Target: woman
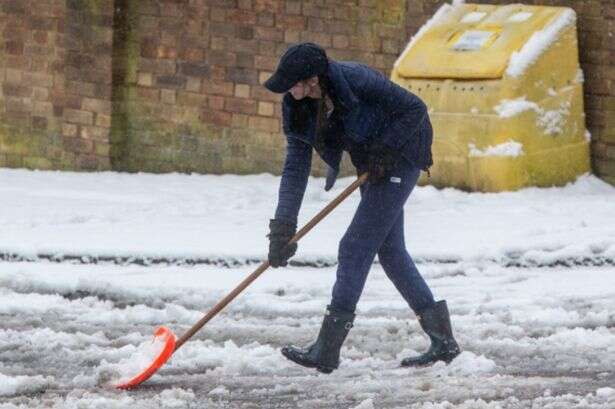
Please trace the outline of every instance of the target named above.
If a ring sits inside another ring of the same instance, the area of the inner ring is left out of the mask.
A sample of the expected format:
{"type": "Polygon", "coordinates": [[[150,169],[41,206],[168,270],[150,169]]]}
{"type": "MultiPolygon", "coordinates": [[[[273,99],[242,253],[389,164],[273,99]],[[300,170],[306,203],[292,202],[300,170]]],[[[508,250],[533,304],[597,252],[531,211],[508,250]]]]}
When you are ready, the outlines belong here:
{"type": "Polygon", "coordinates": [[[339,245],[337,275],[330,304],[327,309],[318,337],[314,343],[305,349],[292,346],[282,347],[282,355],[297,363],[327,374],[338,367],[340,349],[353,323],[355,309],[376,253],[385,272],[420,320],[420,324],[431,340],[431,348],[421,356],[403,359],[402,366],[428,365],[440,360],[448,363],[460,353],[459,348],[452,334],[449,315],[445,301],[436,302],[405,248],[404,236],[403,207],[418,179],[421,170],[427,170],[432,163],[431,154],[432,130],[425,104],[416,96],[396,85],[377,72],[359,63],[330,61],[321,47],[311,43],[302,43],[289,48],[281,58],[275,73],[263,85],[273,93],[285,93],[283,100],[283,128],[287,138],[287,152],[279,192],[279,200],[274,219],[270,221],[269,262],[274,267],[285,266],[296,251],[298,245],[285,246],[296,231],[297,217],[309,176],[313,148],[329,167],[325,189],[329,190],[335,181],[343,151],[348,151],[358,174],[369,172],[368,183],[361,187],[361,200],[353,219],[339,245]]]}

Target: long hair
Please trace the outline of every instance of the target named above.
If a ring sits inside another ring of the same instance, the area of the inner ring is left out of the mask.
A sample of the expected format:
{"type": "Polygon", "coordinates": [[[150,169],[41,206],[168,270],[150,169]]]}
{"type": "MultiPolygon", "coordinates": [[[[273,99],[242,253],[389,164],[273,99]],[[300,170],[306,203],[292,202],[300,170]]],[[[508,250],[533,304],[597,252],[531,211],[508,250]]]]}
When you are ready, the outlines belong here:
{"type": "Polygon", "coordinates": [[[321,98],[317,100],[310,98],[304,98],[300,100],[293,100],[293,108],[291,112],[290,123],[290,127],[292,131],[302,133],[307,131],[310,117],[315,115],[316,123],[316,129],[315,148],[318,150],[323,147],[325,142],[324,137],[325,131],[327,124],[327,109],[325,101],[327,96],[331,99],[334,105],[334,109],[338,109],[339,105],[338,100],[335,95],[334,89],[327,74],[323,73],[318,76],[322,94],[321,98]]]}
{"type": "Polygon", "coordinates": [[[296,100],[291,97],[290,99],[292,107],[290,114],[290,122],[289,124],[291,131],[298,133],[306,133],[309,123],[309,117],[313,114],[315,106],[314,105],[315,101],[310,98],[304,98],[300,100],[296,100]]]}

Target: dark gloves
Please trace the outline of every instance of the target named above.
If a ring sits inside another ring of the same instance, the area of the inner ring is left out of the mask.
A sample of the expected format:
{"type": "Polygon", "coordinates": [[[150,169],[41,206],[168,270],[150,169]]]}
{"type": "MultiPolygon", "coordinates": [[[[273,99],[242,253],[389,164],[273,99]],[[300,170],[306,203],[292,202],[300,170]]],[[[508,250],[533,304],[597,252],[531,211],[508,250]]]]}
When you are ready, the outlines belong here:
{"type": "Polygon", "coordinates": [[[328,166],[327,168],[326,181],[324,189],[325,191],[329,191],[334,185],[337,178],[338,172],[339,174],[339,169],[331,168],[333,167],[328,166]]]}
{"type": "Polygon", "coordinates": [[[387,177],[394,168],[398,159],[399,153],[387,146],[379,142],[374,142],[368,149],[368,161],[369,183],[376,184],[382,181],[386,177],[387,177]]]}
{"type": "Polygon", "coordinates": [[[270,232],[267,237],[270,239],[268,259],[272,267],[286,266],[288,263],[288,259],[296,253],[297,247],[297,242],[287,246],[288,243],[295,234],[296,230],[296,225],[275,219],[271,219],[269,224],[270,232]]]}

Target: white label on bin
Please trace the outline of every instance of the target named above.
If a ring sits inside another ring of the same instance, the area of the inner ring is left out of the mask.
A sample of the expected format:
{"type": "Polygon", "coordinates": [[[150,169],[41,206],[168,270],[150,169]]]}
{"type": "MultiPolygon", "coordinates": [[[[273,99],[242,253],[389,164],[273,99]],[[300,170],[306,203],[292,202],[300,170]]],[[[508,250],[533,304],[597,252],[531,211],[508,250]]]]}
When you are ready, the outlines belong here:
{"type": "Polygon", "coordinates": [[[465,14],[461,20],[461,23],[474,23],[478,22],[483,19],[483,17],[488,13],[484,12],[472,12],[465,14]]]}
{"type": "Polygon", "coordinates": [[[453,46],[452,49],[460,51],[472,51],[481,49],[485,43],[489,40],[494,33],[491,31],[485,31],[469,30],[464,32],[453,46]]]}
{"type": "Polygon", "coordinates": [[[519,23],[527,20],[534,14],[531,12],[519,12],[510,16],[508,19],[509,22],[519,23]]]}

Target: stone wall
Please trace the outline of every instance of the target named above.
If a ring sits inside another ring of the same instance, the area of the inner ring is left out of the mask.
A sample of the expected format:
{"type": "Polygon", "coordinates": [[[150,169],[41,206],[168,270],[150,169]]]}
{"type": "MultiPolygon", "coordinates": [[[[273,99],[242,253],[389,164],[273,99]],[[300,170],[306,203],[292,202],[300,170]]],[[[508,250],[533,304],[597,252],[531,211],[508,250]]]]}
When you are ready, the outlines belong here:
{"type": "Polygon", "coordinates": [[[111,68],[113,0],[1,0],[0,5],[0,166],[52,169],[92,170],[109,168],[109,132],[111,121],[111,68]]]}
{"type": "MultiPolygon", "coordinates": [[[[280,54],[292,43],[309,40],[322,44],[333,58],[359,60],[387,73],[411,36],[445,2],[438,0],[4,0],[0,1],[0,166],[83,170],[102,169],[161,172],[180,171],[250,173],[266,171],[280,173],[285,143],[280,131],[280,97],[267,92],[261,84],[274,69],[280,54]]],[[[587,125],[593,136],[592,149],[595,173],[615,184],[615,69],[610,62],[615,60],[614,40],[615,6],[612,0],[528,0],[527,3],[573,7],[579,15],[580,56],[585,75],[587,125]]],[[[476,0],[481,3],[507,4],[511,1],[476,0]]],[[[319,159],[314,160],[317,173],[322,169],[319,159]]]]}

